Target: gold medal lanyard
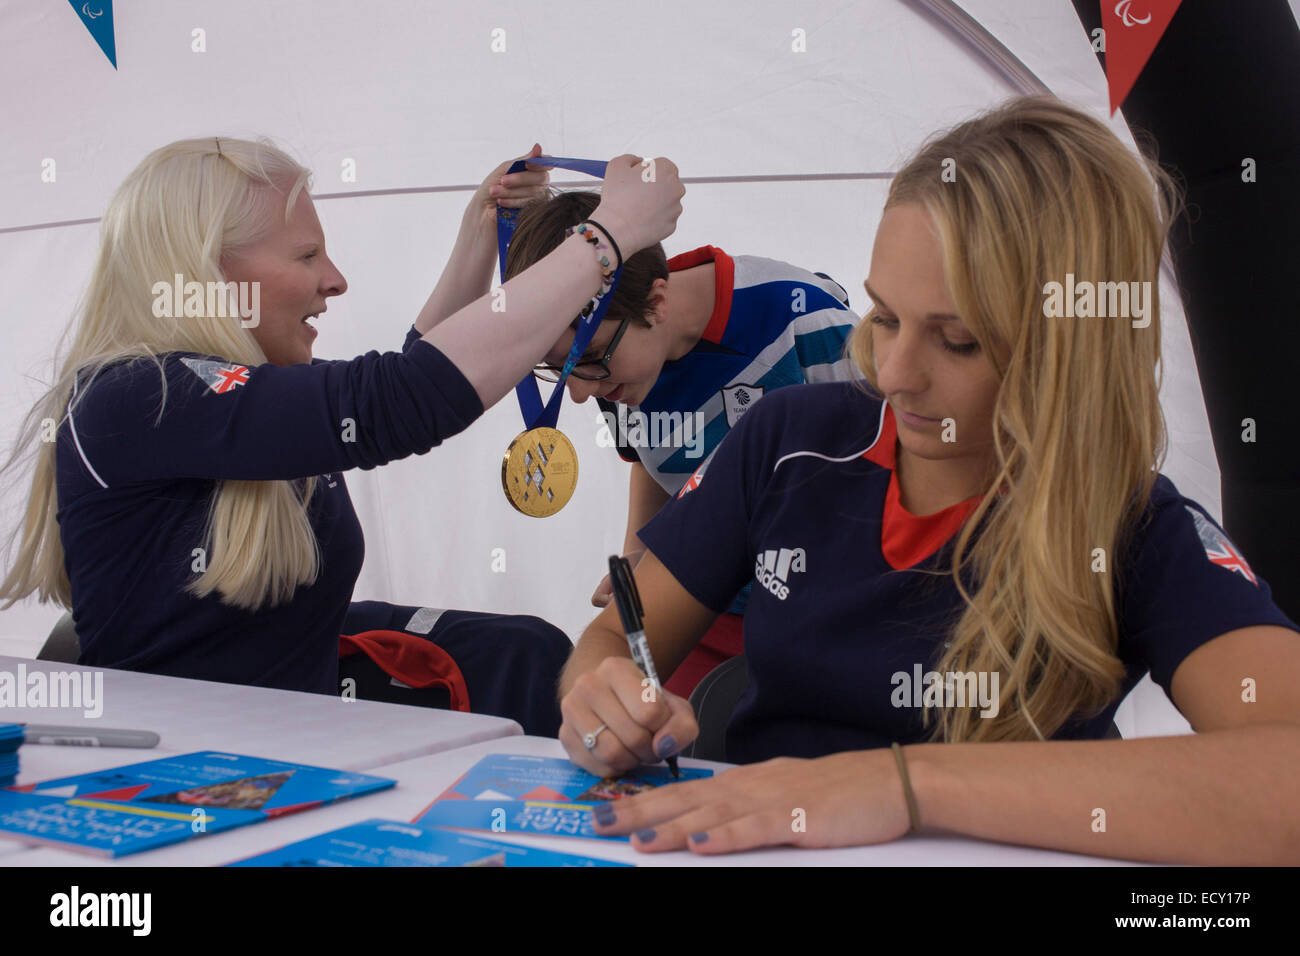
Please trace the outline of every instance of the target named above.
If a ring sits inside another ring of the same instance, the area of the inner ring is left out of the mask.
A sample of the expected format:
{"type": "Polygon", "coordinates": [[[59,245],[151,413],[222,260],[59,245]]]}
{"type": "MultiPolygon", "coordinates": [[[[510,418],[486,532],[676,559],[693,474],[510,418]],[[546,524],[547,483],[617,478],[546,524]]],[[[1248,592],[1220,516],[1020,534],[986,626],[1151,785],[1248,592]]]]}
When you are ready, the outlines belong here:
{"type": "MultiPolygon", "coordinates": [[[[570,350],[550,398],[543,406],[536,380],[530,371],[517,385],[516,392],[526,428],[512,440],[503,457],[501,476],[506,498],[516,510],[533,517],[547,517],[556,513],[572,498],[577,483],[578,469],[576,450],[568,438],[555,427],[563,397],[565,380],[589,345],[612,299],[612,285],[594,309],[584,310],[570,350]]],[[[531,157],[527,163],[578,171],[603,180],[607,163],[558,157],[531,157]]],[[[517,210],[498,207],[497,225],[500,273],[504,284],[507,251],[518,215],[517,210]]],[[[525,171],[526,163],[521,159],[510,167],[508,173],[525,171]]],[[[612,276],[615,284],[621,271],[621,266],[612,276]]]]}

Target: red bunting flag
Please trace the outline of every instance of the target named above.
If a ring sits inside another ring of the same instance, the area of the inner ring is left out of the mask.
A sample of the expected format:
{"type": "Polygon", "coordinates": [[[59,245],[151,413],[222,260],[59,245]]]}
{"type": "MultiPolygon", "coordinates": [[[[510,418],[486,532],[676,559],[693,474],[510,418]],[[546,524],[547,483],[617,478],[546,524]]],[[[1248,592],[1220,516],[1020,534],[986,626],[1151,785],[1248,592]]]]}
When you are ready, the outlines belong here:
{"type": "Polygon", "coordinates": [[[1100,4],[1105,41],[1105,49],[1111,116],[1119,108],[1131,90],[1183,0],[1101,0],[1100,4]]]}

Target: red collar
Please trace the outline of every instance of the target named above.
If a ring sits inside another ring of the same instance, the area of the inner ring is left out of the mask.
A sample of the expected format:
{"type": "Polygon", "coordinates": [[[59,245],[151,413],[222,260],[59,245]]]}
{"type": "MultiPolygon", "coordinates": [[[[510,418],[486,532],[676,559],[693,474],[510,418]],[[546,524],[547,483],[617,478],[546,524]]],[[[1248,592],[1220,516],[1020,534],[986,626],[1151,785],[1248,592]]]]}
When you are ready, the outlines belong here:
{"type": "Polygon", "coordinates": [[[710,262],[715,264],[715,299],[714,308],[708,324],[702,336],[702,340],[721,345],[731,310],[734,281],[734,260],[719,248],[708,245],[675,256],[668,260],[669,272],[680,271],[710,262]]]}
{"type": "Polygon", "coordinates": [[[892,408],[885,402],[880,428],[876,440],[861,456],[891,471],[882,519],[881,552],[890,567],[899,570],[916,566],[935,553],[955,535],[984,497],[977,495],[930,515],[914,516],[903,507],[896,469],[897,441],[897,427],[892,408]]]}

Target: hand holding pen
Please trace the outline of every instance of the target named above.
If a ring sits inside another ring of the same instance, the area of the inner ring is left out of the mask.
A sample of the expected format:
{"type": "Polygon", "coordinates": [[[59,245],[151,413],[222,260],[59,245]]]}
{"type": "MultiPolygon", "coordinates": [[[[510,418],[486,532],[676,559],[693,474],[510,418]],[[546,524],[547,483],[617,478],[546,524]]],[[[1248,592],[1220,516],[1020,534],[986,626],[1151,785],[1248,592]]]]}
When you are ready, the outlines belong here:
{"type": "MultiPolygon", "coordinates": [[[[633,660],[645,675],[655,695],[663,695],[663,689],[658,677],[642,625],[643,609],[629,563],[624,557],[610,556],[609,561],[611,585],[633,660]]],[[[675,780],[680,777],[676,755],[665,758],[675,780]]]]}
{"type": "MultiPolygon", "coordinates": [[[[619,582],[615,598],[583,636],[570,663],[581,662],[564,683],[561,704],[563,720],[558,737],[573,763],[600,777],[616,776],[674,757],[697,738],[700,730],[689,701],[661,687],[654,659],[649,659],[647,639],[641,623],[641,601],[627,563],[615,558],[609,579],[619,582]],[[650,661],[646,670],[634,658],[650,661]]],[[[652,625],[656,641],[663,639],[655,629],[668,623],[661,621],[652,625]]]]}

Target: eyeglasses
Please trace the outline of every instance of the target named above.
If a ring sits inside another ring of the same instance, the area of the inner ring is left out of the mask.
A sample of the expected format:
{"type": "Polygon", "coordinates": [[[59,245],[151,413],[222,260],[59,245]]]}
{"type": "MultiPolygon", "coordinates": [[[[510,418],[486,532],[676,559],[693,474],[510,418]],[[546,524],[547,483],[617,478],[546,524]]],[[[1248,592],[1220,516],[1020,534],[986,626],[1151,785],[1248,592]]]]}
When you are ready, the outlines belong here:
{"type": "MultiPolygon", "coordinates": [[[[579,361],[570,372],[571,376],[587,381],[602,381],[611,375],[608,364],[626,329],[631,317],[630,312],[621,321],[602,358],[579,361]]],[[[536,365],[533,371],[534,377],[544,382],[555,383],[559,381],[563,368],[546,363],[536,365]]]]}

